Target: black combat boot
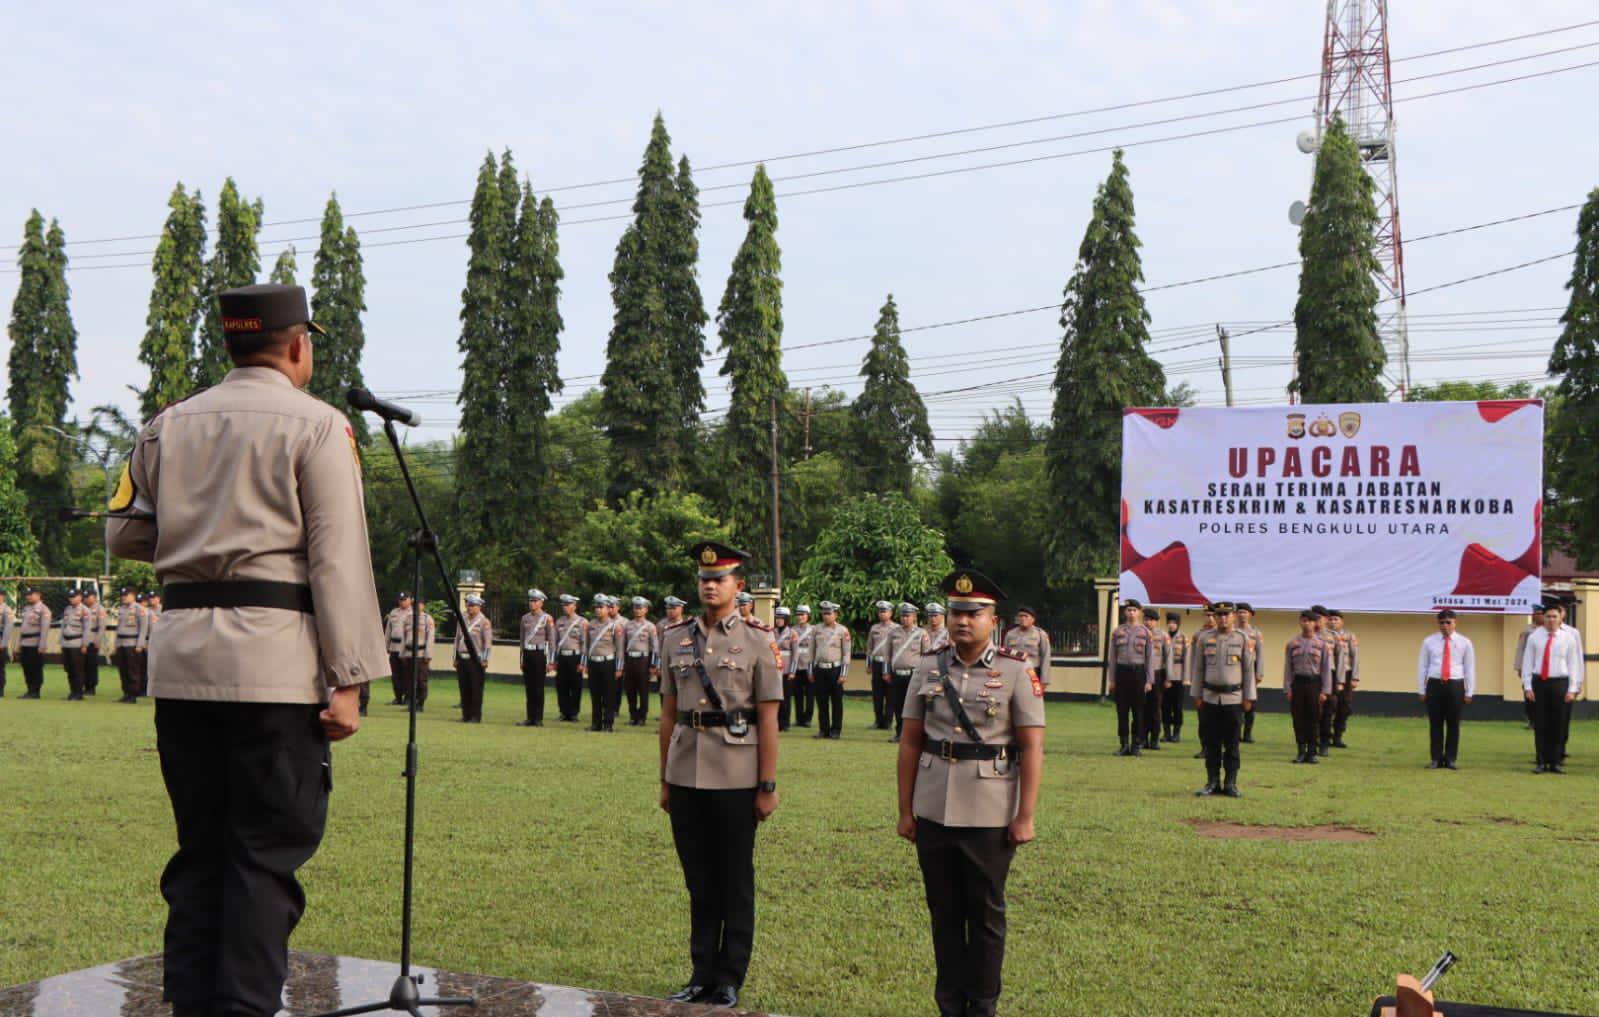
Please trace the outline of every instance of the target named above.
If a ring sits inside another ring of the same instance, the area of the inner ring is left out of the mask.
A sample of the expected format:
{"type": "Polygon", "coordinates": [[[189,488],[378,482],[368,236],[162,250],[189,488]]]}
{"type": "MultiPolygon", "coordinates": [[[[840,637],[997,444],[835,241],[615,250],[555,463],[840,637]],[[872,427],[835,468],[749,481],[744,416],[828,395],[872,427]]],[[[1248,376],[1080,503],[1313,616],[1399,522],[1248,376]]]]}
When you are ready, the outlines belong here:
{"type": "Polygon", "coordinates": [[[1330,747],[1330,741],[1323,740],[1320,744],[1318,754],[1321,756],[1325,756],[1329,755],[1330,747]]]}
{"type": "Polygon", "coordinates": [[[1195,792],[1195,795],[1201,797],[1208,797],[1219,793],[1221,787],[1219,774],[1215,772],[1211,772],[1207,774],[1207,782],[1204,787],[1195,792]]]}
{"type": "Polygon", "coordinates": [[[1302,764],[1306,762],[1306,746],[1302,743],[1297,743],[1297,754],[1292,761],[1295,764],[1302,764]]]}
{"type": "Polygon", "coordinates": [[[1231,772],[1227,774],[1225,785],[1224,785],[1222,792],[1226,797],[1237,798],[1241,797],[1241,793],[1237,786],[1236,777],[1236,773],[1231,772]]]}
{"type": "Polygon", "coordinates": [[[1118,756],[1127,756],[1131,754],[1127,739],[1123,738],[1120,742],[1120,749],[1114,754],[1118,756]]]}

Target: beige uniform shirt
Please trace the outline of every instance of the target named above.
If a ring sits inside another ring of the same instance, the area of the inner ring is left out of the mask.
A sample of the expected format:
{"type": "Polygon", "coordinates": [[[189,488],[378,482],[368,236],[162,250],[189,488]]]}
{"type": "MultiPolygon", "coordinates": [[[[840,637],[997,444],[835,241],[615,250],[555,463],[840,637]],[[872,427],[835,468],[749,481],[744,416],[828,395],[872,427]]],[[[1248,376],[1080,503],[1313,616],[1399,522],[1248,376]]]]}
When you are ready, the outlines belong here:
{"type": "Polygon", "coordinates": [[[848,629],[836,622],[832,624],[815,624],[810,627],[807,656],[811,667],[822,665],[841,665],[840,678],[847,674],[850,656],[851,636],[848,629]]]}
{"type": "MultiPolygon", "coordinates": [[[[722,709],[754,712],[757,703],[783,699],[782,678],[772,631],[757,621],[744,621],[735,612],[707,630],[699,619],[688,619],[665,630],[663,636],[662,697],[674,697],[676,711],[711,710],[716,708],[706,694],[696,667],[696,633],[706,672],[722,701],[722,709]]],[[[758,726],[752,716],[746,734],[737,737],[725,726],[696,729],[689,724],[675,723],[670,739],[666,764],[666,782],[683,787],[706,789],[750,789],[758,783],[758,726]]]]}
{"type": "Polygon", "coordinates": [[[624,641],[626,657],[632,659],[648,658],[653,663],[657,659],[658,649],[658,632],[654,623],[648,620],[630,619],[624,623],[624,641]]]}
{"type": "Polygon", "coordinates": [[[1168,633],[1169,645],[1169,653],[1167,673],[1168,684],[1189,684],[1187,671],[1190,636],[1180,632],[1174,634],[1168,633]]]}
{"type": "Polygon", "coordinates": [[[42,601],[37,604],[25,604],[19,613],[19,648],[36,648],[42,651],[45,647],[48,632],[51,626],[52,612],[42,601]]]}
{"type": "Polygon", "coordinates": [[[81,604],[75,605],[69,604],[63,611],[61,620],[60,643],[62,649],[82,649],[89,620],[89,610],[81,604]]]}
{"type": "Polygon", "coordinates": [[[1108,677],[1114,682],[1115,668],[1135,667],[1143,671],[1146,685],[1152,685],[1159,654],[1153,635],[1147,626],[1141,623],[1131,624],[1123,623],[1113,633],[1111,651],[1107,663],[1108,677]]]}
{"type": "Polygon", "coordinates": [[[545,653],[547,662],[552,647],[555,641],[555,629],[554,620],[545,612],[540,610],[535,612],[531,611],[524,614],[521,619],[521,646],[524,651],[545,653]]]}
{"type": "MultiPolygon", "coordinates": [[[[1014,745],[1016,728],[1045,726],[1043,684],[1022,653],[989,647],[971,667],[961,662],[952,647],[921,656],[907,694],[903,717],[922,721],[926,741],[970,742],[947,700],[939,674],[944,659],[965,711],[985,744],[1014,745]]],[[[920,756],[913,794],[913,812],[919,818],[954,827],[1005,827],[1015,818],[1019,807],[1020,761],[1013,757],[1006,773],[1000,773],[995,760],[946,760],[925,750],[920,756]]]]}
{"type": "Polygon", "coordinates": [[[162,615],[162,609],[147,605],[142,609],[141,622],[140,648],[148,651],[156,626],[162,615]]]}
{"type": "Polygon", "coordinates": [[[0,605],[0,653],[9,650],[17,622],[16,613],[8,601],[0,605]]]}
{"type": "Polygon", "coordinates": [[[385,620],[385,637],[387,652],[393,655],[399,654],[405,644],[405,629],[407,620],[412,613],[412,609],[396,606],[388,614],[385,620]]]}
{"type": "Polygon", "coordinates": [[[795,650],[798,640],[796,630],[790,625],[773,628],[773,636],[778,650],[780,674],[785,677],[791,677],[794,672],[795,650]]]}
{"type": "Polygon", "coordinates": [[[480,612],[475,618],[465,615],[466,627],[464,631],[458,631],[454,643],[454,656],[458,658],[471,659],[473,655],[482,663],[487,664],[492,648],[492,626],[487,615],[480,612]]]}
{"type": "Polygon", "coordinates": [[[89,614],[85,630],[85,648],[93,651],[97,654],[104,654],[107,634],[107,612],[103,604],[98,603],[92,606],[86,606],[89,614]]]}
{"type": "Polygon", "coordinates": [[[791,630],[794,634],[794,643],[793,658],[790,669],[791,673],[808,672],[811,666],[811,660],[812,642],[810,636],[815,625],[810,624],[800,625],[791,625],[791,630]]]}
{"type": "Polygon", "coordinates": [[[1052,655],[1052,647],[1048,634],[1036,624],[1026,629],[1014,625],[1004,636],[1004,647],[1022,653],[1037,672],[1046,687],[1050,684],[1049,666],[1052,655]]]}
{"type": "Polygon", "coordinates": [[[582,656],[587,644],[589,625],[588,619],[580,615],[568,617],[563,614],[556,622],[557,642],[557,656],[582,656]]]}
{"type": "Polygon", "coordinates": [[[1253,702],[1257,699],[1256,664],[1253,654],[1254,641],[1242,631],[1234,629],[1225,633],[1209,629],[1196,639],[1191,651],[1195,656],[1193,694],[1195,700],[1212,705],[1240,705],[1246,701],[1253,702]]]}
{"type": "Polygon", "coordinates": [[[922,648],[923,653],[937,652],[950,644],[948,626],[944,625],[936,629],[930,627],[924,630],[922,648]]]}
{"type": "Polygon", "coordinates": [[[1321,678],[1320,690],[1322,694],[1331,694],[1333,687],[1332,656],[1325,641],[1312,637],[1297,636],[1288,643],[1285,649],[1283,687],[1286,692],[1292,692],[1294,675],[1313,675],[1321,678]]]}
{"type": "Polygon", "coordinates": [[[1247,627],[1234,626],[1247,635],[1251,641],[1251,653],[1255,662],[1255,676],[1257,685],[1261,682],[1264,676],[1264,662],[1265,658],[1263,632],[1257,627],[1251,625],[1247,627]]]}
{"type": "Polygon", "coordinates": [[[164,410],[142,429],[129,459],[126,476],[133,503],[109,518],[107,532],[112,554],[152,562],[162,584],[262,579],[310,586],[317,613],[261,607],[185,609],[161,620],[149,643],[149,692],[157,698],[313,704],[327,700],[327,687],[361,684],[389,674],[382,633],[370,621],[381,614],[370,559],[360,468],[350,427],[342,412],[295,388],[285,374],[267,367],[232,369],[220,384],[164,410]]]}
{"type": "Polygon", "coordinates": [[[870,661],[886,664],[888,655],[887,642],[894,630],[900,627],[895,621],[874,623],[868,631],[866,653],[870,661]]]}
{"type": "Polygon", "coordinates": [[[602,622],[595,621],[590,623],[588,630],[588,641],[585,650],[586,658],[591,661],[596,660],[616,659],[621,655],[624,633],[624,623],[618,619],[608,618],[602,622]]]}
{"type": "Polygon", "coordinates": [[[1189,641],[1188,645],[1184,670],[1184,685],[1191,685],[1198,679],[1199,667],[1201,660],[1199,655],[1196,651],[1200,644],[1207,635],[1214,634],[1216,630],[1211,626],[1205,625],[1200,628],[1189,641]]]}
{"type": "Polygon", "coordinates": [[[1532,632],[1541,627],[1535,624],[1529,624],[1518,636],[1512,660],[1513,669],[1519,678],[1522,672],[1522,659],[1524,655],[1526,644],[1532,632]]]}
{"type": "Polygon", "coordinates": [[[118,604],[116,616],[116,648],[133,648],[138,645],[141,626],[141,609],[138,603],[132,604],[118,604]]]}
{"type": "MultiPolygon", "coordinates": [[[[424,610],[420,617],[421,632],[418,641],[418,657],[423,660],[430,660],[433,653],[433,647],[436,637],[436,623],[431,614],[424,610]]],[[[412,656],[411,650],[413,619],[411,612],[407,611],[404,616],[402,627],[400,657],[408,659],[412,656]]]]}
{"type": "Polygon", "coordinates": [[[902,625],[896,625],[894,631],[890,633],[886,643],[887,665],[889,673],[895,675],[912,672],[919,663],[923,647],[925,633],[921,627],[913,626],[908,628],[902,625]]]}

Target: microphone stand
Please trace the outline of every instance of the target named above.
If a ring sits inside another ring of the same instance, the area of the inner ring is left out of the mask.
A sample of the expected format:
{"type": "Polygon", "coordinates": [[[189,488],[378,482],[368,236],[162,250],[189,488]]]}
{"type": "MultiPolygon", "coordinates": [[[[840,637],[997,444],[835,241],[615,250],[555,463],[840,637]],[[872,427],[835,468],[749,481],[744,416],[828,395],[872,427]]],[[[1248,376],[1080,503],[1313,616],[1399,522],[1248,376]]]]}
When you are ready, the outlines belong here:
{"type": "Polygon", "coordinates": [[[392,419],[384,418],[384,431],[398,463],[420,527],[407,539],[412,551],[414,585],[411,644],[411,683],[408,698],[408,734],[403,775],[406,782],[400,972],[387,999],[321,1014],[317,1017],[341,1017],[385,1011],[392,1011],[422,1017],[420,1007],[476,1006],[475,997],[422,998],[420,988],[425,976],[411,974],[413,899],[414,843],[418,762],[417,723],[417,693],[421,660],[419,652],[423,558],[425,552],[431,556],[448,597],[448,604],[460,632],[467,630],[456,601],[456,593],[408,468],[392,419]]]}

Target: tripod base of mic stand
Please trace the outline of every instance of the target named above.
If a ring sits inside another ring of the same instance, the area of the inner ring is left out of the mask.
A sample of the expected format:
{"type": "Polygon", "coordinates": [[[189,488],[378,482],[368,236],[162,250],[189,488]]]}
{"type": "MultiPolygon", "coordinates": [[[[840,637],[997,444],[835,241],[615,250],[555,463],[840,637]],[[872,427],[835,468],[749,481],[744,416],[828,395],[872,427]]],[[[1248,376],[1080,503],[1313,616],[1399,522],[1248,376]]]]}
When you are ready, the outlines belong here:
{"type": "Polygon", "coordinates": [[[350,1017],[354,1015],[389,1011],[408,1014],[412,1017],[423,1017],[419,1009],[424,1006],[438,1007],[476,1006],[476,997],[423,998],[420,994],[420,985],[423,976],[402,974],[396,979],[387,1000],[343,1009],[323,1014],[317,1017],[350,1017]]]}

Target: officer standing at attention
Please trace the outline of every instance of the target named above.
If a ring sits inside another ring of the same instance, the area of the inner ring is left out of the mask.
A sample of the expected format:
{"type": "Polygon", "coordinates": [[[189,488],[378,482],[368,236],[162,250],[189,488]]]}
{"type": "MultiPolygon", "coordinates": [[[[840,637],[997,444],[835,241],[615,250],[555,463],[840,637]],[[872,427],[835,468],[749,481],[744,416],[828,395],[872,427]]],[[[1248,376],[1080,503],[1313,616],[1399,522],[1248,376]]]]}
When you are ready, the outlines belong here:
{"type": "Polygon", "coordinates": [[[138,679],[136,646],[139,638],[140,619],[134,591],[124,588],[119,591],[119,604],[116,616],[116,632],[114,658],[119,674],[123,695],[117,702],[126,704],[136,702],[140,691],[138,679]]]}
{"type": "Polygon", "coordinates": [[[1580,696],[1584,682],[1585,662],[1580,640],[1575,629],[1563,625],[1563,612],[1557,604],[1546,607],[1543,625],[1528,637],[1520,670],[1525,701],[1534,703],[1536,708],[1536,763],[1534,773],[1564,774],[1566,730],[1570,720],[1566,708],[1580,696]]]}
{"type": "Polygon", "coordinates": [[[946,622],[946,612],[944,606],[936,602],[930,602],[923,608],[928,620],[928,628],[924,631],[923,652],[936,652],[949,644],[949,632],[946,622]]]}
{"type": "Polygon", "coordinates": [[[685,602],[674,595],[669,595],[663,599],[664,616],[662,620],[656,623],[657,637],[657,647],[656,656],[652,663],[652,673],[656,681],[660,682],[661,670],[660,672],[662,651],[665,647],[664,638],[665,629],[683,620],[685,602]]]}
{"type": "MultiPolygon", "coordinates": [[[[1310,609],[1317,617],[1317,635],[1328,643],[1335,679],[1344,666],[1344,642],[1333,632],[1329,622],[1330,610],[1316,603],[1310,609]]],[[[1328,701],[1321,703],[1318,716],[1317,737],[1312,749],[1320,756],[1327,756],[1329,752],[1335,706],[1330,697],[1328,701]]]]}
{"type": "Polygon", "coordinates": [[[877,620],[869,629],[866,642],[866,652],[870,673],[871,695],[873,707],[874,726],[882,731],[891,728],[890,690],[891,682],[888,670],[888,657],[887,644],[894,630],[898,627],[893,619],[893,606],[888,600],[879,600],[874,604],[877,620]]]}
{"type": "Polygon", "coordinates": [[[84,641],[89,613],[82,603],[82,591],[74,586],[67,591],[68,605],[62,612],[60,639],[61,654],[69,685],[68,701],[80,701],[84,699],[84,641]]]}
{"type": "MultiPolygon", "coordinates": [[[[1531,620],[1518,636],[1512,656],[1512,668],[1517,678],[1517,683],[1521,685],[1522,673],[1522,661],[1527,640],[1532,633],[1541,627],[1546,606],[1541,603],[1534,603],[1531,608],[1531,620]]],[[[1526,720],[1526,727],[1531,730],[1536,730],[1536,719],[1534,702],[1524,699],[1524,713],[1526,720]]]]}
{"type": "Polygon", "coordinates": [[[405,690],[408,695],[416,695],[416,712],[423,712],[428,695],[431,660],[436,633],[436,621],[426,609],[426,601],[419,591],[416,597],[415,606],[420,618],[420,636],[415,640],[417,644],[417,660],[413,669],[412,653],[413,631],[415,624],[412,613],[407,612],[402,632],[403,645],[400,657],[401,671],[395,678],[395,684],[405,690]]]}
{"type": "Polygon", "coordinates": [[[1333,725],[1331,732],[1331,748],[1348,748],[1343,736],[1353,709],[1353,695],[1359,680],[1359,656],[1358,637],[1345,627],[1343,613],[1339,610],[1329,610],[1328,623],[1335,636],[1339,637],[1342,656],[1340,671],[1334,673],[1334,688],[1332,706],[1333,725]]]}
{"type": "Polygon", "coordinates": [[[625,647],[624,682],[630,718],[630,726],[642,726],[646,724],[649,710],[651,674],[656,669],[660,649],[658,628],[646,617],[651,603],[643,596],[634,596],[631,601],[633,618],[625,623],[624,632],[625,647]]]}
{"type": "Polygon", "coordinates": [[[17,620],[15,610],[10,606],[6,592],[0,588],[0,698],[4,697],[10,656],[10,647],[17,620]]]}
{"type": "Polygon", "coordinates": [[[1164,707],[1164,689],[1169,671],[1171,655],[1170,642],[1165,629],[1161,624],[1159,611],[1152,607],[1145,607],[1142,612],[1144,624],[1150,631],[1154,672],[1154,680],[1150,691],[1146,694],[1143,706],[1143,740],[1142,747],[1146,750],[1160,750],[1159,734],[1164,707]]]}
{"type": "Polygon", "coordinates": [[[51,624],[52,612],[43,601],[42,592],[36,588],[26,588],[24,592],[24,606],[19,614],[18,626],[20,659],[26,690],[21,699],[40,700],[43,680],[43,657],[51,624]]]}
{"type": "Polygon", "coordinates": [[[997,600],[1005,596],[989,578],[974,570],[961,570],[947,576],[940,587],[949,600],[951,643],[921,656],[904,710],[905,725],[897,762],[899,835],[915,843],[931,920],[936,975],[934,993],[940,1017],[993,1017],[999,999],[1006,932],[1005,884],[1017,846],[1034,840],[1034,820],[1042,772],[1045,716],[1042,679],[1022,652],[992,646],[997,600]]]}
{"type": "Polygon", "coordinates": [[[484,599],[476,594],[469,594],[465,599],[465,628],[457,631],[453,649],[462,705],[462,723],[481,723],[486,670],[492,647],[492,625],[487,615],[483,613],[484,599]]]}
{"type": "Polygon", "coordinates": [[[902,602],[898,607],[899,624],[890,632],[886,648],[890,678],[890,709],[893,717],[894,733],[890,740],[897,743],[900,739],[903,708],[911,680],[923,646],[924,632],[916,623],[918,611],[914,604],[902,602]]]}
{"type": "Polygon", "coordinates": [[[134,594],[138,618],[136,628],[133,660],[136,674],[136,696],[148,695],[148,643],[151,630],[151,618],[147,603],[147,595],[141,590],[134,594]]]}
{"type": "Polygon", "coordinates": [[[793,627],[795,649],[792,664],[792,679],[795,690],[794,722],[797,727],[806,728],[811,727],[816,701],[812,680],[810,654],[811,650],[811,612],[808,604],[800,604],[794,609],[795,621],[793,627]]]}
{"type": "Polygon", "coordinates": [[[702,542],[693,548],[703,615],[669,627],[664,635],[660,744],[660,807],[670,815],[673,837],[690,897],[692,974],[687,985],[667,999],[732,1008],[743,985],[754,941],[755,906],[754,855],[756,828],[777,810],[778,713],[783,691],[772,630],[757,620],[737,615],[732,600],[744,583],[740,568],[750,555],[716,542],[702,542]]]}
{"type": "Polygon", "coordinates": [[[1111,635],[1111,653],[1108,657],[1107,691],[1116,702],[1120,756],[1140,756],[1143,739],[1143,700],[1153,687],[1155,670],[1155,653],[1151,630],[1141,622],[1142,605],[1136,600],[1128,600],[1123,607],[1124,622],[1111,635]]]}
{"type": "MultiPolygon", "coordinates": [[[[1204,622],[1189,643],[1188,660],[1185,670],[1185,686],[1191,688],[1197,677],[1198,658],[1194,651],[1200,640],[1208,633],[1214,632],[1216,628],[1216,617],[1208,604],[1203,611],[1204,622]]],[[[1206,755],[1205,745],[1205,728],[1203,724],[1199,724],[1200,747],[1193,758],[1202,760],[1206,755]]]]}
{"type": "Polygon", "coordinates": [[[528,611],[521,617],[520,640],[520,666],[524,678],[526,715],[516,726],[542,727],[546,681],[550,672],[550,652],[555,640],[554,620],[544,610],[546,595],[537,588],[528,590],[528,611]]]}
{"type": "Polygon", "coordinates": [[[614,687],[616,683],[616,662],[623,645],[622,623],[610,614],[610,597],[599,592],[590,599],[595,615],[594,622],[589,626],[587,644],[585,648],[585,666],[590,687],[591,719],[590,731],[614,731],[614,687]]]}
{"type": "Polygon", "coordinates": [[[1207,784],[1195,794],[1209,797],[1219,791],[1229,797],[1242,797],[1237,785],[1237,774],[1240,767],[1239,745],[1244,703],[1252,703],[1258,694],[1255,678],[1257,669],[1252,650],[1254,641],[1234,627],[1234,608],[1231,603],[1218,602],[1210,606],[1216,617],[1217,628],[1196,641],[1191,651],[1195,656],[1195,677],[1193,690],[1206,752],[1207,784]],[[1225,784],[1221,780],[1225,769],[1225,784]]]}
{"type": "Polygon", "coordinates": [[[83,642],[84,656],[84,695],[89,696],[97,695],[99,672],[106,629],[106,611],[99,601],[97,588],[89,587],[84,592],[84,606],[87,612],[83,642]]]}
{"type": "Polygon", "coordinates": [[[1315,745],[1321,708],[1333,691],[1332,653],[1326,641],[1320,638],[1316,631],[1317,616],[1314,611],[1306,610],[1300,613],[1300,634],[1286,644],[1283,685],[1290,707],[1298,751],[1292,763],[1319,763],[1315,745]]]}
{"type": "Polygon", "coordinates": [[[753,595],[746,591],[741,590],[737,595],[736,606],[737,612],[742,620],[747,621],[754,619],[753,608],[754,600],[753,595]]]}
{"type": "Polygon", "coordinates": [[[821,623],[810,628],[808,656],[811,668],[811,682],[819,708],[818,732],[814,737],[820,739],[837,739],[841,737],[843,702],[843,688],[851,652],[851,636],[849,630],[837,622],[838,604],[823,600],[820,604],[821,623]]]}
{"type": "Polygon", "coordinates": [[[1052,647],[1048,633],[1036,624],[1038,614],[1032,607],[1023,605],[1016,608],[1014,626],[1004,634],[1003,646],[1024,653],[1047,689],[1050,684],[1050,667],[1052,656],[1052,647]]]}
{"type": "Polygon", "coordinates": [[[1417,679],[1419,696],[1428,713],[1430,732],[1430,760],[1427,769],[1446,768],[1455,771],[1462,705],[1470,705],[1474,697],[1475,683],[1474,648],[1470,640],[1456,632],[1456,612],[1446,609],[1436,615],[1439,631],[1424,640],[1419,657],[1417,679]]]}
{"type": "Polygon", "coordinates": [[[794,687],[794,654],[796,634],[790,623],[792,612],[787,606],[779,606],[774,609],[773,637],[777,648],[779,672],[783,682],[783,697],[779,711],[778,728],[779,732],[786,732],[790,726],[796,695],[794,687]]]}
{"type": "Polygon", "coordinates": [[[397,597],[397,605],[388,612],[384,622],[386,648],[389,656],[394,695],[388,705],[404,705],[406,701],[406,683],[403,677],[409,673],[401,667],[402,652],[405,646],[404,633],[406,623],[412,613],[411,595],[402,591],[397,597]]]}
{"type": "Polygon", "coordinates": [[[1176,612],[1167,612],[1165,617],[1169,651],[1166,678],[1162,701],[1163,705],[1162,718],[1163,740],[1172,743],[1180,742],[1180,734],[1184,720],[1184,701],[1187,673],[1189,637],[1181,632],[1181,616],[1176,612]]]}
{"type": "Polygon", "coordinates": [[[178,849],[160,880],[169,911],[165,933],[164,986],[174,1017],[227,1014],[261,1017],[279,1012],[287,969],[287,941],[305,906],[294,872],[313,855],[322,837],[332,781],[330,745],[359,729],[359,687],[387,672],[365,517],[360,462],[344,413],[302,392],[312,373],[311,323],[303,288],[262,284],[222,292],[219,312],[228,353],[235,366],[219,384],[163,410],[141,429],[110,505],[107,545],[118,557],[151,562],[172,601],[173,617],[161,619],[149,642],[149,691],[154,695],[157,747],[176,822],[178,849]]]}
{"type": "Polygon", "coordinates": [[[556,622],[556,683],[557,703],[561,721],[577,723],[581,711],[582,695],[582,681],[585,670],[584,657],[588,641],[589,621],[578,613],[578,598],[568,593],[562,593],[559,598],[562,614],[556,622]]]}
{"type": "MultiPolygon", "coordinates": [[[[1235,606],[1236,628],[1250,638],[1252,642],[1251,650],[1256,662],[1256,671],[1255,678],[1257,689],[1264,683],[1264,653],[1263,632],[1253,624],[1254,608],[1247,602],[1238,602],[1235,606]]],[[[1245,701],[1241,743],[1254,743],[1252,734],[1255,720],[1254,708],[1256,703],[1245,701]]]]}

